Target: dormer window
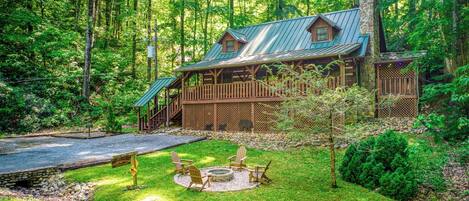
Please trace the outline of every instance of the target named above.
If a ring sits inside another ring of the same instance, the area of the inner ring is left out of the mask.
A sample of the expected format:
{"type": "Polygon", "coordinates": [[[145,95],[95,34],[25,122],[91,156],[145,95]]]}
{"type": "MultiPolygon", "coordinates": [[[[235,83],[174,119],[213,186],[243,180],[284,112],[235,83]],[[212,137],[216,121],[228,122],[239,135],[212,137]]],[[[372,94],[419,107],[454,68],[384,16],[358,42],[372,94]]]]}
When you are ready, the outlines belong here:
{"type": "Polygon", "coordinates": [[[243,45],[247,43],[246,37],[244,34],[234,30],[230,29],[228,29],[222,36],[218,41],[218,42],[222,47],[222,52],[227,53],[237,52],[239,50],[243,47],[243,45]]]}
{"type": "Polygon", "coordinates": [[[339,27],[332,21],[326,17],[320,14],[318,16],[314,18],[307,28],[307,31],[311,33],[311,38],[313,42],[318,42],[329,41],[333,40],[335,35],[340,31],[340,27],[339,27]]]}
{"type": "Polygon", "coordinates": [[[226,50],[225,48],[226,52],[234,52],[235,50],[235,41],[233,40],[226,40],[225,42],[226,50]]]}
{"type": "Polygon", "coordinates": [[[328,29],[328,27],[317,27],[316,30],[317,41],[324,41],[329,40],[328,29]]]}

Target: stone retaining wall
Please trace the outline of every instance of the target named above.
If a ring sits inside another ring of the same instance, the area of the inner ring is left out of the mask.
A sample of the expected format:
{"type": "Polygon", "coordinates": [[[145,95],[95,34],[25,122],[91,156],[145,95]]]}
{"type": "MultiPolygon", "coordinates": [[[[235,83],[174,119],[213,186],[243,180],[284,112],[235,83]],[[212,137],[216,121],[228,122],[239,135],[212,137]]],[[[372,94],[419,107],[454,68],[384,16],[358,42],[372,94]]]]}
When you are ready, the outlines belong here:
{"type": "Polygon", "coordinates": [[[46,168],[34,169],[16,172],[15,172],[0,174],[0,187],[11,188],[16,187],[14,186],[29,187],[39,187],[42,181],[43,181],[51,177],[60,173],[60,170],[56,167],[48,167],[46,168]]]}

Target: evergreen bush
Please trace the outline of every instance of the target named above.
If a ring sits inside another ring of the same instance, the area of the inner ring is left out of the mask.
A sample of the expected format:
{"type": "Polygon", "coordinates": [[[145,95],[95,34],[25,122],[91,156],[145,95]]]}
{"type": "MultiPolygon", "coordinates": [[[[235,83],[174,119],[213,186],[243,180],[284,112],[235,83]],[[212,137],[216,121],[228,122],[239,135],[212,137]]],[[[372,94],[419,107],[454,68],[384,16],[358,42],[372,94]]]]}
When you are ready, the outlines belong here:
{"type": "Polygon", "coordinates": [[[351,145],[347,150],[339,170],[343,179],[346,181],[359,184],[369,189],[375,190],[376,188],[382,194],[398,200],[407,200],[414,196],[417,191],[417,181],[411,168],[407,150],[408,143],[404,138],[399,136],[393,131],[387,131],[377,137],[371,137],[356,144],[351,145]]]}

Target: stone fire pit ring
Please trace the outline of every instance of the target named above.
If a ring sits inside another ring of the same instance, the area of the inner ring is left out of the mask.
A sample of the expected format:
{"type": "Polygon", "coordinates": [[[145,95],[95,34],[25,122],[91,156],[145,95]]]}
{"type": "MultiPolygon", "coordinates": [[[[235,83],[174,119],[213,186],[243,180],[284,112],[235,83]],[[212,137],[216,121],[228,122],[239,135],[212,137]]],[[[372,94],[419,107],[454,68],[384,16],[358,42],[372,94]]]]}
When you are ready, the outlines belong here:
{"type": "Polygon", "coordinates": [[[232,169],[220,167],[213,167],[215,168],[210,168],[206,170],[208,175],[212,176],[211,177],[211,181],[214,182],[226,182],[231,181],[234,177],[234,173],[232,169]]]}
{"type": "MultiPolygon", "coordinates": [[[[249,182],[249,171],[243,169],[239,171],[237,170],[233,170],[227,167],[209,167],[207,168],[201,168],[202,175],[211,175],[211,185],[203,190],[209,192],[218,192],[239,191],[243,190],[252,189],[258,187],[259,183],[255,182],[249,182]]],[[[189,174],[183,175],[177,173],[174,177],[174,181],[175,183],[184,187],[188,187],[191,180],[189,174]]],[[[196,186],[194,189],[198,189],[196,186]]]]}

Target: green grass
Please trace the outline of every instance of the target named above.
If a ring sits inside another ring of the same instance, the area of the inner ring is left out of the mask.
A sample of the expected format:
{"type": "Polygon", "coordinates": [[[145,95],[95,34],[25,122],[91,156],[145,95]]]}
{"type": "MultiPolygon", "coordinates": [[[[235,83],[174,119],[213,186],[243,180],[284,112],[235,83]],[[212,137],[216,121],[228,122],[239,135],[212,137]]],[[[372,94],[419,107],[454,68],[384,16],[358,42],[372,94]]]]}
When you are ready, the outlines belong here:
{"type": "Polygon", "coordinates": [[[204,141],[181,146],[139,157],[139,184],[146,185],[145,189],[133,191],[125,191],[125,186],[132,184],[128,166],[112,169],[109,164],[70,171],[65,173],[67,180],[81,182],[97,182],[97,188],[95,194],[95,200],[142,200],[146,198],[156,198],[156,200],[264,200],[389,200],[378,193],[372,192],[360,186],[338,180],[339,188],[335,189],[330,188],[329,155],[326,149],[317,148],[304,150],[280,151],[262,151],[248,148],[248,165],[264,164],[273,159],[269,175],[274,182],[269,185],[264,185],[259,188],[244,191],[219,193],[211,192],[198,192],[186,189],[173,182],[173,166],[170,161],[170,151],[177,151],[181,157],[194,160],[197,167],[204,167],[227,164],[226,158],[236,152],[237,145],[221,141],[204,141]]]}

